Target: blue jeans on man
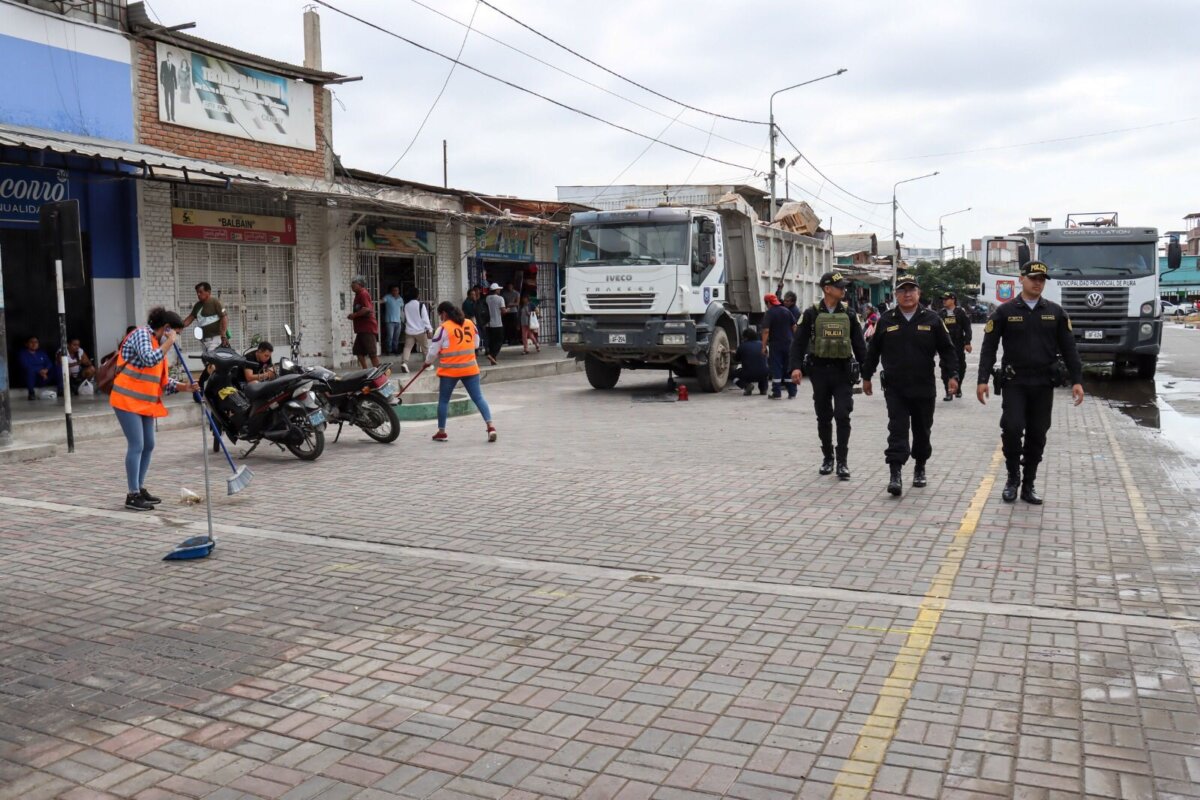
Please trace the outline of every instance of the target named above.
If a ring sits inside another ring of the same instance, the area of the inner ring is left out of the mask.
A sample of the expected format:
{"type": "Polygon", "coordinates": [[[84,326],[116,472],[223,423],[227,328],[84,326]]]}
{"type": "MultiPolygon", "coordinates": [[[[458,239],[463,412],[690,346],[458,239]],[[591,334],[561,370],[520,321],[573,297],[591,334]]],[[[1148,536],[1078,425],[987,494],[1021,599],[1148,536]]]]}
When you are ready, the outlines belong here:
{"type": "Polygon", "coordinates": [[[388,354],[399,354],[402,329],[402,321],[387,321],[384,342],[384,352],[388,354]]]}
{"type": "Polygon", "coordinates": [[[772,398],[780,398],[785,387],[790,400],[797,396],[797,388],[792,381],[788,368],[788,363],[790,347],[790,342],[783,344],[771,343],[769,347],[769,359],[770,373],[773,384],[772,389],[772,398]]]}

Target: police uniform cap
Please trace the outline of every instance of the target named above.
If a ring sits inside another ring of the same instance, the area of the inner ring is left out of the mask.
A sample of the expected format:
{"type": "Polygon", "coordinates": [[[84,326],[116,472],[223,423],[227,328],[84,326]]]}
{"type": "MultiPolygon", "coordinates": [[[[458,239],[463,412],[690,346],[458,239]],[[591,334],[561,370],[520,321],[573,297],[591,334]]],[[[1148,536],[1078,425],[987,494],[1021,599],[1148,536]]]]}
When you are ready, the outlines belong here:
{"type": "Polygon", "coordinates": [[[911,285],[920,288],[917,280],[911,276],[899,276],[895,284],[897,289],[906,285],[911,285]]]}
{"type": "Polygon", "coordinates": [[[955,293],[951,291],[947,291],[942,294],[942,299],[952,299],[956,300],[957,298],[955,293]]]}
{"type": "Polygon", "coordinates": [[[1048,268],[1045,263],[1038,261],[1030,261],[1022,266],[1020,272],[1021,276],[1040,275],[1048,278],[1048,268]]]}
{"type": "Polygon", "coordinates": [[[841,272],[835,271],[823,273],[818,283],[822,287],[833,285],[841,288],[845,288],[849,285],[849,281],[845,279],[841,272]]]}

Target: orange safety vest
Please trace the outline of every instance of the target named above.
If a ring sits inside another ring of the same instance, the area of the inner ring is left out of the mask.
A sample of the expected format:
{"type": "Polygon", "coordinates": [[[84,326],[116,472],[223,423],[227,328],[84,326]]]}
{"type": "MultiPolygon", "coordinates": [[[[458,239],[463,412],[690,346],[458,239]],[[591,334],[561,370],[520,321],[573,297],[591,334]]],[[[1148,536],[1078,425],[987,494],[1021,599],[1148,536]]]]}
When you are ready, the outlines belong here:
{"type": "MultiPolygon", "coordinates": [[[[149,417],[166,417],[168,412],[162,401],[163,390],[169,381],[166,357],[153,367],[140,367],[126,361],[123,354],[124,341],[117,354],[117,373],[112,386],[110,401],[112,407],[149,417]]],[[[157,345],[157,341],[151,335],[151,340],[157,345]]]]}
{"type": "Polygon", "coordinates": [[[478,375],[480,371],[476,361],[475,352],[478,340],[477,331],[473,322],[467,320],[461,325],[447,319],[441,326],[446,339],[438,353],[438,363],[437,374],[441,377],[461,378],[478,375]]]}

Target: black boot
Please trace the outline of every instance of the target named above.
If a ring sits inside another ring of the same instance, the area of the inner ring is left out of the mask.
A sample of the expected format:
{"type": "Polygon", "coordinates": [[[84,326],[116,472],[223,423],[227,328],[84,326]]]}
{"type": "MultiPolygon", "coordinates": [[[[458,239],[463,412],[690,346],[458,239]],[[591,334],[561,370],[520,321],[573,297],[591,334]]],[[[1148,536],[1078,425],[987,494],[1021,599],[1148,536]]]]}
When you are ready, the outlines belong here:
{"type": "Polygon", "coordinates": [[[927,480],[925,468],[925,462],[921,461],[917,461],[915,464],[912,485],[915,488],[924,488],[927,484],[927,480]]]}
{"type": "Polygon", "coordinates": [[[954,395],[947,390],[943,398],[943,401],[951,401],[954,399],[954,395]]]}
{"type": "Polygon", "coordinates": [[[845,457],[838,458],[836,470],[837,477],[841,480],[849,480],[851,476],[845,457]]]}
{"type": "Polygon", "coordinates": [[[901,465],[895,464],[890,464],[890,480],[887,487],[887,491],[892,495],[898,497],[902,495],[902,469],[901,465]]]}
{"type": "Polygon", "coordinates": [[[827,454],[823,456],[823,459],[819,471],[819,475],[828,475],[832,473],[834,469],[834,460],[832,455],[827,454]]]}
{"type": "Polygon", "coordinates": [[[1020,495],[1022,501],[1035,505],[1041,505],[1043,501],[1042,497],[1038,494],[1035,487],[1036,475],[1036,464],[1032,467],[1026,467],[1023,478],[1020,495]]]}
{"type": "Polygon", "coordinates": [[[1002,500],[1007,503],[1015,502],[1021,482],[1019,470],[1009,468],[1007,480],[1002,492],[1002,500]]]}

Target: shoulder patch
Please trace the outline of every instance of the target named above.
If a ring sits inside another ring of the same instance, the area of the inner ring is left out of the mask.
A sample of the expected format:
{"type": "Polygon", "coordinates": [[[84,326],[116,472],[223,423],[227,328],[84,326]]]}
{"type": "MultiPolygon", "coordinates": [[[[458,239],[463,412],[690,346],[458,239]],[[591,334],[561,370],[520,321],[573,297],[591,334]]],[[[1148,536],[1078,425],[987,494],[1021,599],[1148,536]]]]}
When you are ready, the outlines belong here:
{"type": "Polygon", "coordinates": [[[986,324],[984,329],[985,333],[991,333],[994,329],[994,320],[989,319],[986,324]]]}
{"type": "Polygon", "coordinates": [[[1073,330],[1071,321],[1069,317],[1067,319],[1067,326],[1069,331],[1073,330]]]}

